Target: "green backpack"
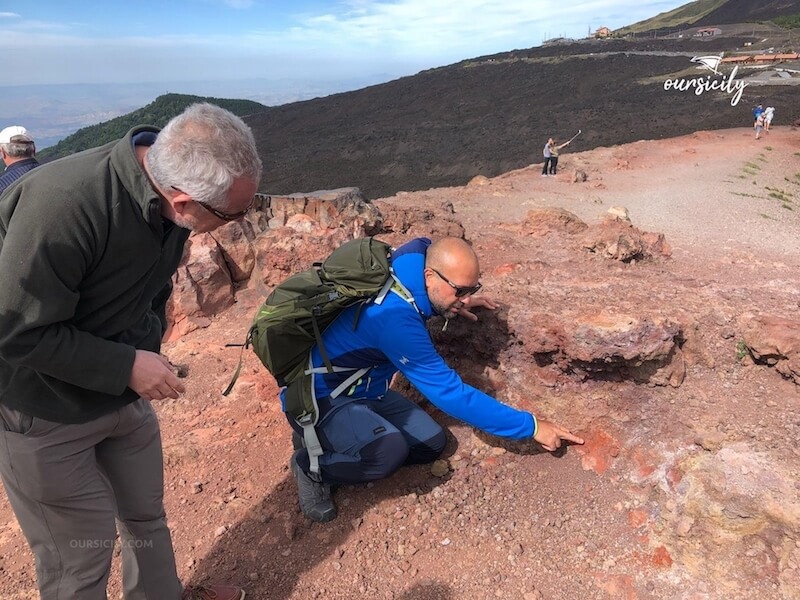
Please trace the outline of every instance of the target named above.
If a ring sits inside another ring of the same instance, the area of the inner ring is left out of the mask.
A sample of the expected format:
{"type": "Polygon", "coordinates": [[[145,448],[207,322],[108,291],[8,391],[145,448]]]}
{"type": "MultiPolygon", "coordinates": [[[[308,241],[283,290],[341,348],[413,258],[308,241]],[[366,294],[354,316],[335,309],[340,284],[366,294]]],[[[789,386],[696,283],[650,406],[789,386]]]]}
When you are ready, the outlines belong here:
{"type": "MultiPolygon", "coordinates": [[[[356,304],[363,305],[388,292],[394,282],[390,266],[391,246],[371,237],[349,240],[332,252],[326,260],[288,278],[275,288],[258,311],[250,328],[245,346],[252,345],[254,352],[280,385],[286,387],[285,396],[286,412],[303,427],[305,443],[310,455],[317,450],[321,454],[313,427],[318,419],[318,410],[312,388],[312,378],[308,372],[311,348],[318,346],[328,373],[340,369],[332,365],[322,343],[322,333],[345,309],[356,304]]],[[[355,372],[346,382],[348,386],[367,370],[363,369],[355,372]]],[[[231,391],[239,370],[234,379],[222,395],[226,395],[231,391]]],[[[360,311],[359,307],[353,325],[355,329],[360,311]]],[[[317,461],[312,455],[312,471],[317,461]]]]}

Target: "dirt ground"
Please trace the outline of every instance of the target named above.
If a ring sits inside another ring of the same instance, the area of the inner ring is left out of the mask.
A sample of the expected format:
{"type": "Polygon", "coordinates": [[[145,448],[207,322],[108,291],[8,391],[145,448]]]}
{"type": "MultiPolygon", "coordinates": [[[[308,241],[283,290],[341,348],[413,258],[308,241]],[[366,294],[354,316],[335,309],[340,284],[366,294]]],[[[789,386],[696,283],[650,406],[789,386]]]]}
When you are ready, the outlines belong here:
{"type": "MultiPolygon", "coordinates": [[[[237,364],[238,352],[223,345],[240,340],[260,299],[243,291],[236,304],[206,327],[164,347],[165,355],[187,372],[187,391],[180,400],[157,403],[164,441],[166,504],[181,578],[191,582],[212,581],[241,584],[253,600],[357,599],[452,600],[591,598],[718,600],[800,598],[800,451],[800,394],[796,385],[771,369],[736,357],[744,320],[749,312],[797,319],[800,257],[800,132],[778,126],[762,140],[754,141],[751,129],[732,129],[562,154],[558,177],[542,177],[536,164],[489,179],[479,177],[466,186],[405,193],[378,201],[377,205],[428,208],[437,216],[449,202],[481,258],[485,290],[502,302],[497,314],[482,314],[478,325],[459,323],[450,337],[435,335],[446,357],[471,383],[494,391],[503,400],[565,424],[588,441],[553,455],[526,444],[511,444],[481,434],[424,404],[449,431],[446,474],[433,475],[430,466],[411,466],[374,485],[343,487],[335,495],[340,517],[328,524],[310,523],[299,512],[294,481],[287,467],[292,445],[271,378],[250,354],[233,395],[220,396],[237,364]],[[680,387],[646,385],[619,378],[547,378],[545,370],[527,369],[520,345],[503,342],[501,356],[487,356],[479,334],[530,316],[531,311],[552,314],[661,314],[681,322],[686,338],[687,374],[680,387]],[[530,237],[519,228],[530,209],[562,207],[588,223],[595,223],[612,207],[625,207],[637,228],[665,234],[673,258],[629,265],[588,255],[565,236],[530,237]],[[576,170],[586,173],[587,181],[574,183],[576,170]]],[[[36,597],[31,556],[4,495],[0,493],[0,597],[10,600],[36,597]]],[[[108,597],[120,597],[118,562],[116,558],[108,597]]]]}

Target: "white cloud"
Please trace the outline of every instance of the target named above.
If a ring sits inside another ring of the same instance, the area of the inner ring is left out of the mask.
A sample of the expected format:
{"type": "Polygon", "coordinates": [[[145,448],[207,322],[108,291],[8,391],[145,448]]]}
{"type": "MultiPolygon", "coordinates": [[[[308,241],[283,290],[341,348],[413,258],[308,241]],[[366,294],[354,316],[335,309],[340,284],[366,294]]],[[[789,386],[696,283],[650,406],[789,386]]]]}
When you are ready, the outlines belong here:
{"type": "MultiPolygon", "coordinates": [[[[556,36],[583,37],[601,25],[617,28],[654,15],[653,4],[663,9],[664,1],[643,1],[636,5],[620,0],[438,0],[396,0],[391,2],[371,0],[351,0],[339,5],[339,12],[328,7],[326,14],[297,14],[298,26],[286,34],[295,41],[336,48],[346,46],[362,49],[380,49],[393,55],[421,57],[435,53],[449,60],[472,57],[482,53],[496,52],[538,45],[547,38],[556,36]]],[[[666,3],[673,7],[683,3],[679,0],[666,3]]]]}
{"type": "Polygon", "coordinates": [[[0,12],[0,18],[19,18],[22,16],[18,14],[11,12],[0,12]]]}
{"type": "Polygon", "coordinates": [[[53,32],[68,32],[72,28],[72,24],[58,22],[27,19],[23,19],[18,15],[14,15],[20,19],[7,22],[0,22],[0,48],[7,46],[5,38],[7,36],[21,35],[30,36],[26,45],[37,44],[39,39],[39,35],[47,36],[53,34],[53,32]]]}
{"type": "MultiPolygon", "coordinates": [[[[647,18],[664,9],[664,0],[643,0],[637,5],[621,0],[348,0],[322,3],[322,10],[281,17],[291,19],[280,28],[255,29],[252,23],[277,22],[252,17],[263,4],[257,5],[251,0],[211,0],[239,9],[250,7],[239,31],[213,33],[166,34],[136,37],[109,31],[101,38],[86,37],[87,24],[29,21],[13,13],[0,13],[16,17],[0,20],[0,50],[26,48],[3,72],[6,83],[93,81],[172,81],[196,78],[299,77],[312,78],[351,77],[368,73],[384,73],[397,76],[478,56],[538,45],[545,39],[556,36],[581,37],[603,25],[615,28],[647,18]]],[[[681,4],[681,0],[670,0],[673,7],[681,4]]]]}

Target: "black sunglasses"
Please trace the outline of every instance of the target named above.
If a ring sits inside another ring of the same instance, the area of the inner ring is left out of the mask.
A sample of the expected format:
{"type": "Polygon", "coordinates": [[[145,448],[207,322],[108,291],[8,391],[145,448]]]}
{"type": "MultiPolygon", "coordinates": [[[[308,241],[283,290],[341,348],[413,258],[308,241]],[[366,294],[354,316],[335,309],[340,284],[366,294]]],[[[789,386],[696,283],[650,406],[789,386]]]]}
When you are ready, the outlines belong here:
{"type": "Polygon", "coordinates": [[[467,296],[475,294],[482,288],[482,284],[479,282],[473,286],[458,286],[453,283],[437,270],[432,268],[430,269],[435,273],[453,289],[457,298],[461,298],[467,296]]]}
{"type": "MultiPolygon", "coordinates": [[[[225,213],[214,208],[201,201],[192,198],[193,201],[218,218],[226,222],[234,221],[240,219],[249,213],[253,207],[255,198],[253,198],[248,206],[244,210],[234,213],[225,213]]],[[[186,194],[186,192],[174,186],[171,186],[173,190],[186,194]]]]}

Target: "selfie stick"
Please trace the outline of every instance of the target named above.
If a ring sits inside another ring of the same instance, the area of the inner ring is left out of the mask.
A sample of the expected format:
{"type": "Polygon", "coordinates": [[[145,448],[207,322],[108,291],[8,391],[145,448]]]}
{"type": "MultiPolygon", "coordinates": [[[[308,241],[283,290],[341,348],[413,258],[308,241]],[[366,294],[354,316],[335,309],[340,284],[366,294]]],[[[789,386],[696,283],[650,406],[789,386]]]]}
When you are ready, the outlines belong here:
{"type": "Polygon", "coordinates": [[[579,129],[578,132],[566,143],[570,143],[582,133],[582,130],[579,129]]]}

